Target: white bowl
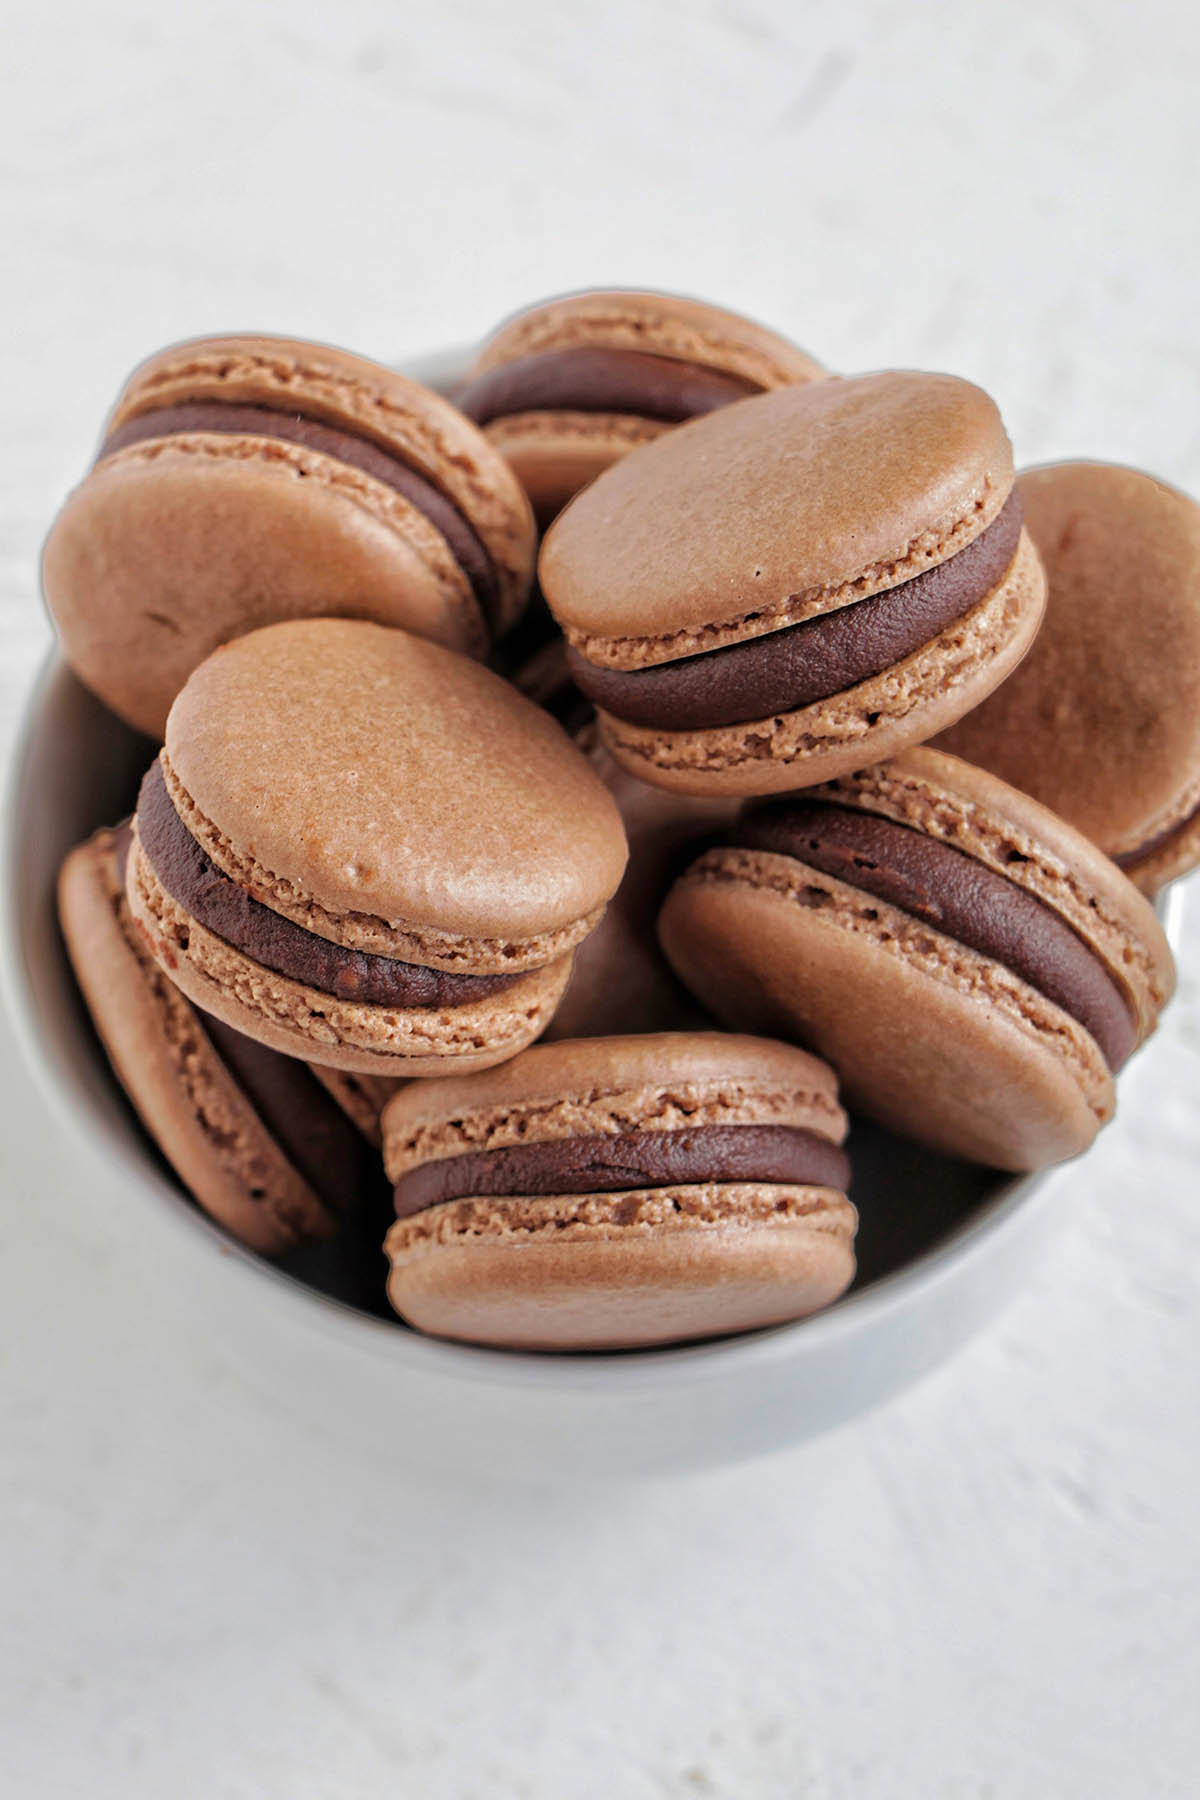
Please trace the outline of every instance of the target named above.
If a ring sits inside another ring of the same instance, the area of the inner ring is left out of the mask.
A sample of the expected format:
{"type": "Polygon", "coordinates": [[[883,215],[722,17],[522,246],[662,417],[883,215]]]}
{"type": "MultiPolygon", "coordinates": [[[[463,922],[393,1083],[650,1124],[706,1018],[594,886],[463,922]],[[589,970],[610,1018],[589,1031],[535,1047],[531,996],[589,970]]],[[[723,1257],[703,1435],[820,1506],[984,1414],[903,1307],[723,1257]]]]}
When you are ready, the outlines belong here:
{"type": "Polygon", "coordinates": [[[192,1204],[144,1136],[109,1071],[75,987],[55,920],[54,885],[61,859],[74,844],[127,812],[154,747],[122,726],[54,658],[29,699],[9,796],[5,842],[3,944],[12,1011],[29,1061],[50,1104],[89,1162],[88,1188],[156,1283],[193,1309],[198,1327],[238,1354],[239,1364],[284,1403],[326,1416],[333,1431],[375,1435],[410,1463],[508,1469],[518,1475],[650,1473],[729,1461],[791,1444],[846,1420],[916,1380],[975,1332],[1017,1287],[1053,1223],[1061,1172],[1015,1179],[953,1163],[863,1126],[854,1130],[854,1196],[862,1216],[860,1281],[842,1303],[810,1320],[708,1344],[618,1355],[552,1357],[496,1352],[432,1340],[347,1304],[243,1250],[192,1204]]]}
{"type": "MultiPolygon", "coordinates": [[[[861,1215],[858,1282],[839,1305],[807,1321],[707,1344],[623,1355],[533,1356],[438,1342],[339,1299],[340,1273],[309,1260],[304,1281],[245,1251],[194,1206],[141,1130],[111,1074],[75,987],[57,924],[53,892],[59,865],[71,846],[127,813],[155,748],[109,715],[57,658],[50,660],[28,702],[8,795],[3,868],[3,958],[14,1019],[45,1096],[88,1160],[87,1189],[163,1291],[193,1310],[198,1328],[237,1354],[240,1367],[279,1403],[321,1416],[335,1433],[352,1434],[406,1463],[537,1476],[655,1473],[726,1462],[790,1445],[850,1418],[917,1379],[966,1341],[1016,1289],[1056,1218],[1055,1193],[1064,1173],[1014,1179],[949,1161],[863,1125],[852,1134],[853,1194],[861,1215]]],[[[429,360],[413,372],[437,386],[452,382],[464,360],[454,353],[429,360]]]]}

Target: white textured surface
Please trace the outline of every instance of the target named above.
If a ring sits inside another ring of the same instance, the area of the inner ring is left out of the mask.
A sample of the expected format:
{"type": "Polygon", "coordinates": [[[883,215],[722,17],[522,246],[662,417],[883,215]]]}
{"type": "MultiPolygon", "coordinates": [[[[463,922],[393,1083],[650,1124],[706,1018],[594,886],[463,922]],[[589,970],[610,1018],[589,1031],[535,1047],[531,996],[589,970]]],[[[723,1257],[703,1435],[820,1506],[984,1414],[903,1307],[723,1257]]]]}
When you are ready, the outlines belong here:
{"type": "MultiPolygon", "coordinates": [[[[543,1492],[398,1479],[267,1407],[234,1364],[134,1280],[15,1066],[4,1086],[1,1425],[0,1792],[136,1800],[356,1800],[356,1796],[882,1800],[1047,1800],[1196,1794],[1200,1665],[1200,1002],[1200,932],[1192,930],[1175,1010],[1127,1081],[1120,1120],[1073,1174],[1064,1233],[1004,1321],[916,1392],[836,1436],[755,1467],[637,1489],[543,1492]]],[[[208,329],[252,327],[325,337],[386,358],[472,337],[527,298],[592,281],[672,285],[759,313],[838,367],[931,364],[974,376],[998,395],[1023,462],[1076,452],[1129,460],[1200,492],[1196,357],[1199,16],[1184,4],[919,5],[613,5],[598,11],[517,5],[206,4],[177,25],[174,8],[125,3],[8,10],[0,94],[0,230],[9,253],[0,302],[0,704],[6,733],[47,637],[36,601],[36,548],[127,367],[163,341],[208,329]]]]}

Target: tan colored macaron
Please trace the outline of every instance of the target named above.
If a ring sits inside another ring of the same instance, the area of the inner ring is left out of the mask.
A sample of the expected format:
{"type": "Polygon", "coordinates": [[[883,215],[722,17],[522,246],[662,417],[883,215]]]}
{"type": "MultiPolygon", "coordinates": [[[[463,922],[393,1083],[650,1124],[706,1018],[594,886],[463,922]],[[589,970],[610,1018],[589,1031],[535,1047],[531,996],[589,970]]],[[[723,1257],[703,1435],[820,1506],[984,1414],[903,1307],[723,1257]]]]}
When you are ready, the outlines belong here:
{"type": "Polygon", "coordinates": [[[1049,597],[1044,625],[1029,655],[1005,685],[940,737],[939,745],[994,772],[1049,805],[1111,855],[1147,895],[1200,863],[1200,504],[1140,471],[1084,461],[1028,470],[1017,480],[1028,527],[1046,569],[1049,597]]]}
{"type": "Polygon", "coordinates": [[[786,1045],[719,1033],[684,1033],[570,1041],[537,1047],[486,1075],[411,1084],[384,1109],[385,1165],[396,1186],[397,1220],[386,1237],[391,1303],[411,1324],[436,1335],[523,1349],[613,1349],[706,1337],[799,1318],[838,1298],[853,1277],[856,1215],[844,1192],[850,1171],[840,1147],[847,1127],[829,1068],[786,1045]]]}
{"type": "Polygon", "coordinates": [[[988,773],[930,749],[914,749],[880,766],[746,810],[723,846],[703,854],[673,886],[660,918],[660,940],[679,975],[718,1017],[735,1027],[795,1038],[834,1064],[851,1107],[943,1152],[1017,1172],[1061,1160],[1085,1148],[1115,1108],[1113,1074],[1153,1029],[1175,982],[1170,953],[1153,910],[1122,873],[1070,825],[988,773]]]}
{"type": "Polygon", "coordinates": [[[160,739],[170,704],[194,667],[221,643],[277,619],[345,615],[401,627],[480,657],[520,612],[529,591],[535,531],[527,501],[503,459],[450,403],[415,381],[339,349],[282,338],[230,336],[189,341],[160,352],[131,375],[109,419],[96,464],[61,510],[44,549],[45,595],[69,661],[84,682],[131,725],[160,739]]]}
{"type": "Polygon", "coordinates": [[[951,376],[893,372],[788,388],[728,407],[638,451],[602,475],[556,520],[543,545],[538,572],[546,600],[567,636],[573,677],[599,709],[602,733],[615,758],[632,773],[674,791],[710,795],[752,795],[812,786],[933,735],[981,700],[1015,667],[1037,631],[1044,604],[1044,576],[1013,495],[1012,450],[993,402],[979,388],[951,376]]]}
{"type": "Polygon", "coordinates": [[[758,392],[822,378],[822,367],[782,337],[745,318],[695,300],[647,292],[595,291],[563,296],[538,305],[509,319],[484,345],[455,400],[506,457],[529,495],[540,524],[545,526],[575,493],[633,448],[657,438],[678,423],[758,392]]]}
{"type": "Polygon", "coordinates": [[[567,983],[575,949],[594,926],[621,878],[627,849],[618,811],[599,779],[554,721],[491,672],[428,641],[363,622],[319,620],[269,626],[220,649],[192,674],[170,712],[165,748],[141,787],[128,874],[130,908],[159,963],[195,1004],[275,1049],[355,1073],[404,1077],[488,1066],[515,1054],[544,1029],[567,983]]]}
{"type": "MultiPolygon", "coordinates": [[[[242,1243],[271,1256],[331,1237],[342,1221],[368,1205],[379,1182],[379,1170],[368,1144],[326,1092],[330,1074],[267,1049],[197,1012],[150,958],[129,914],[122,878],[131,838],[129,826],[97,833],[68,856],[59,875],[59,918],[76,977],[115,1074],[145,1127],[197,1202],[242,1243]]],[[[378,1144],[378,1113],[371,1117],[365,1093],[356,1097],[354,1119],[378,1144]]]]}

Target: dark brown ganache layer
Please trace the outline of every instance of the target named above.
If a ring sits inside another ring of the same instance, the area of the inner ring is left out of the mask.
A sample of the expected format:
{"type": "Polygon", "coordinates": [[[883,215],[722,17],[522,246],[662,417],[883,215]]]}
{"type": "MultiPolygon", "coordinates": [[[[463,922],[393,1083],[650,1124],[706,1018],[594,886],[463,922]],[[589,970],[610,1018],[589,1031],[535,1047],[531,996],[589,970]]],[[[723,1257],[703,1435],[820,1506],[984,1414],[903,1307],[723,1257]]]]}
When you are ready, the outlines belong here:
{"type": "Polygon", "coordinates": [[[851,1177],[848,1157],[836,1144],[802,1128],[750,1124],[700,1126],[673,1131],[650,1130],[565,1138],[513,1145],[429,1162],[406,1173],[395,1186],[396,1215],[404,1218],[444,1202],[477,1195],[517,1197],[602,1193],[710,1183],[758,1183],[831,1188],[844,1193],[851,1177]]]}
{"type": "Polygon", "coordinates": [[[160,763],[156,758],[143,781],[138,799],[137,830],[145,854],[165,891],[201,925],[263,967],[344,1001],[407,1009],[458,1006],[510,987],[518,975],[473,976],[451,973],[335,944],[271,910],[217,868],[180,819],[167,791],[160,763]]]}
{"type": "Polygon", "coordinates": [[[535,353],[489,369],[465,384],[455,397],[460,410],[481,426],[502,418],[529,412],[558,411],[629,415],[665,423],[681,423],[762,391],[759,384],[706,366],[645,351],[578,346],[535,353]]]}
{"type": "Polygon", "coordinates": [[[207,1014],[201,1022],[214,1050],[285,1157],[331,1211],[339,1215],[351,1213],[371,1186],[374,1160],[369,1145],[304,1063],[269,1049],[207,1014]]]}
{"type": "Polygon", "coordinates": [[[432,482],[372,440],[291,411],[234,402],[196,400],[134,415],[115,428],[100,447],[99,461],[135,443],[192,433],[235,434],[280,439],[327,455],[391,487],[423,514],[444,538],[467,579],[486,622],[494,626],[498,608],[498,582],[492,558],[461,510],[432,482]]]}
{"type": "Polygon", "coordinates": [[[969,948],[1003,965],[1071,1016],[1092,1035],[1113,1072],[1121,1066],[1136,1044],[1136,1023],[1127,996],[1100,959],[1068,923],[1032,893],[965,853],[911,828],[869,813],[820,801],[795,798],[770,802],[748,809],[727,840],[738,847],[789,856],[892,905],[969,948]]]}
{"type": "MultiPolygon", "coordinates": [[[[268,1049],[207,1014],[199,1021],[217,1056],[288,1161],[332,1212],[339,1215],[353,1210],[366,1192],[378,1186],[376,1160],[365,1140],[304,1063],[268,1049]]],[[[132,823],[128,819],[113,830],[112,852],[118,884],[123,888],[132,840],[132,823]]]]}
{"type": "Polygon", "coordinates": [[[632,725],[671,731],[719,728],[789,712],[852,688],[917,651],[971,609],[1000,583],[1015,557],[1022,520],[1021,500],[1015,488],[998,515],[982,533],[956,555],[896,586],[823,615],[739,643],[634,671],[597,666],[569,645],[568,664],[580,688],[603,710],[632,725]]]}

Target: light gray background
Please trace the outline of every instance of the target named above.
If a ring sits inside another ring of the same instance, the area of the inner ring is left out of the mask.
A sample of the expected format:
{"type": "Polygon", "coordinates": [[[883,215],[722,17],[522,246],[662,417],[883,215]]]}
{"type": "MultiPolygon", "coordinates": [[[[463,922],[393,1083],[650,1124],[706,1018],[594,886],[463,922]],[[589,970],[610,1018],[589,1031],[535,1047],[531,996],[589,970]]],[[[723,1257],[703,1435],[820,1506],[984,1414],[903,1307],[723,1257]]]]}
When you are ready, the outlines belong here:
{"type": "MultiPolygon", "coordinates": [[[[1000,1325],[899,1404],[808,1448],[723,1474],[607,1491],[436,1481],[332,1440],[259,1396],[247,1373],[133,1273],[87,1198],[89,1171],[51,1128],[5,1037],[0,1388],[0,1794],[131,1800],[350,1800],[373,1794],[548,1800],[720,1800],[1183,1796],[1197,1792],[1200,1277],[1200,931],[1192,930],[1174,1013],[1126,1082],[1120,1119],[1072,1176],[1060,1236],[1000,1325]]],[[[665,285],[739,306],[790,332],[836,368],[921,364],[970,374],[997,394],[1023,462],[1079,453],[1129,460],[1200,492],[1197,12],[1184,4],[782,4],[543,6],[210,3],[192,10],[127,3],[5,8],[0,104],[0,442],[0,710],[6,739],[48,636],[37,601],[37,547],[127,368],[163,341],[225,327],[312,334],[388,359],[471,338],[523,301],[588,282],[665,285]]]]}

